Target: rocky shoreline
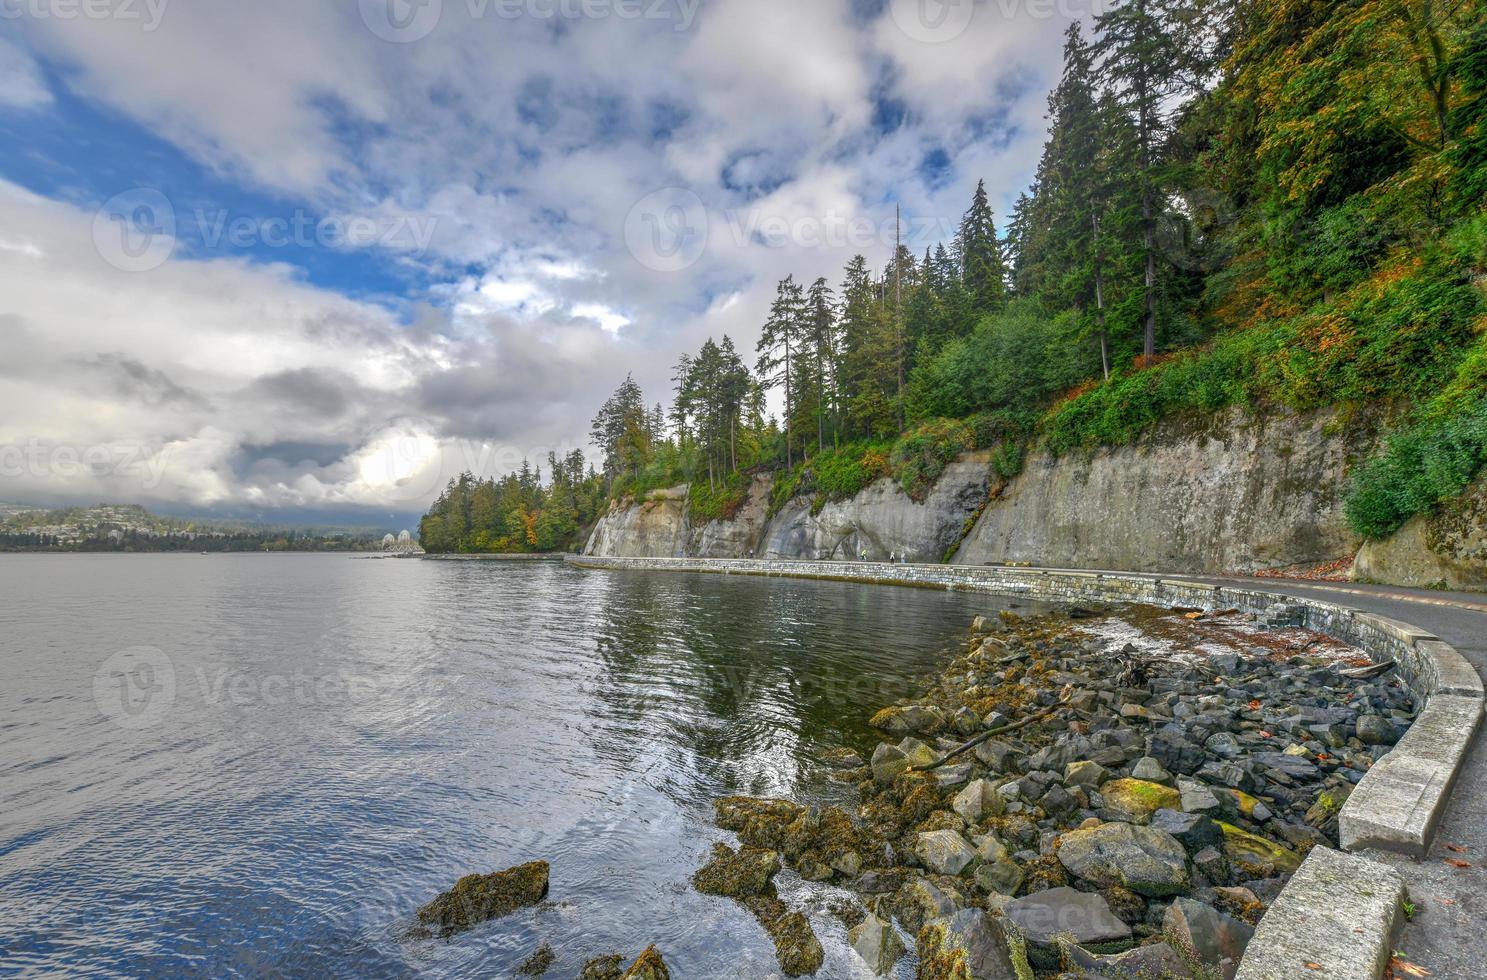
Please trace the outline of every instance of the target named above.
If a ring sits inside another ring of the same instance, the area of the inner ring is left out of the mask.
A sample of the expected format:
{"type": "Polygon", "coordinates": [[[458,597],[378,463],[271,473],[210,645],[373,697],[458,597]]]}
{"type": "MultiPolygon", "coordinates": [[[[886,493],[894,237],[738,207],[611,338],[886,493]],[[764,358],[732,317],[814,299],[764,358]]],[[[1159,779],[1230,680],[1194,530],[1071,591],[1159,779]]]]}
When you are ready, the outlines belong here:
{"type": "Polygon", "coordinates": [[[935,677],[925,696],[880,710],[870,723],[887,737],[868,756],[841,746],[821,760],[857,790],[857,811],[732,796],[715,802],[717,825],[736,834],[740,848],[720,845],[693,881],[699,891],[741,901],[773,939],[786,976],[810,975],[821,967],[822,951],[806,917],[781,903],[772,881],[782,870],[856,894],[834,911],[849,927],[848,942],[873,973],[891,974],[912,943],[919,978],[1140,977],[1232,977],[1254,927],[1311,847],[1336,844],[1336,814],[1352,788],[1408,727],[1416,707],[1393,673],[1372,676],[1359,652],[1282,623],[1258,623],[1237,613],[1199,614],[1136,608],[976,620],[964,652],[935,677]]]}

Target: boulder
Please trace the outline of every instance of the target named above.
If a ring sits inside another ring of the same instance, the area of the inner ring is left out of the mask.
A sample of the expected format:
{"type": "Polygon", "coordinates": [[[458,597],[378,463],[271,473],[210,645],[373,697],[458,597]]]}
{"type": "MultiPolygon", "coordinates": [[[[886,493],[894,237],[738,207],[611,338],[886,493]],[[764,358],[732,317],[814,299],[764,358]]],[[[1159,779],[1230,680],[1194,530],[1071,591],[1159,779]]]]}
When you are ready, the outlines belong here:
{"type": "Polygon", "coordinates": [[[828,766],[837,769],[845,770],[861,768],[865,764],[860,755],[851,749],[843,747],[838,747],[825,751],[821,757],[821,761],[828,766]]]}
{"type": "Polygon", "coordinates": [[[1120,885],[1147,897],[1159,897],[1184,892],[1190,885],[1186,851],[1182,844],[1164,831],[1125,823],[1108,823],[1098,827],[1066,833],[1058,840],[1058,859],[1069,873],[1098,887],[1120,885]]]}
{"type": "Polygon", "coordinates": [[[955,796],[952,802],[952,809],[967,821],[975,825],[988,816],[1001,816],[1005,811],[1005,800],[997,794],[995,786],[989,780],[981,779],[970,783],[955,796]]]}
{"type": "Polygon", "coordinates": [[[734,796],[715,800],[715,822],[722,829],[735,832],[745,844],[754,847],[784,850],[789,836],[789,828],[806,813],[807,807],[786,800],[734,796]]]}
{"type": "Polygon", "coordinates": [[[945,728],[945,720],[937,710],[920,705],[909,705],[882,709],[870,719],[870,724],[874,727],[893,735],[906,735],[931,734],[945,728]]]}
{"type": "Polygon", "coordinates": [[[910,932],[917,932],[927,921],[951,916],[960,909],[962,904],[953,897],[924,879],[917,879],[904,885],[894,894],[891,903],[893,913],[910,932]]]}
{"type": "Polygon", "coordinates": [[[460,878],[453,887],[419,909],[417,915],[421,932],[447,937],[468,929],[482,922],[507,915],[521,908],[537,904],[547,896],[549,885],[549,864],[544,861],[537,861],[489,874],[472,874],[460,878]]]}
{"type": "Polygon", "coordinates": [[[1166,786],[1172,786],[1174,777],[1152,756],[1144,756],[1136,762],[1132,769],[1131,774],[1133,778],[1156,783],[1166,786]]]}
{"type": "Polygon", "coordinates": [[[583,967],[578,976],[578,980],[621,980],[625,970],[625,958],[618,954],[607,954],[589,960],[583,967]]]}
{"type": "Polygon", "coordinates": [[[906,754],[894,746],[883,742],[874,752],[870,765],[875,784],[885,786],[890,785],[896,777],[909,768],[910,762],[906,754]]]}
{"type": "Polygon", "coordinates": [[[1004,931],[1000,922],[979,909],[965,909],[949,917],[936,919],[926,924],[919,932],[917,942],[920,960],[916,980],[1018,980],[1018,972],[1013,963],[1004,931]]]}
{"type": "Polygon", "coordinates": [[[1221,810],[1221,802],[1208,786],[1195,780],[1179,779],[1177,787],[1180,795],[1180,807],[1184,812],[1213,814],[1221,810]]]}
{"type": "Polygon", "coordinates": [[[1366,745],[1383,745],[1392,746],[1398,742],[1400,734],[1395,725],[1388,719],[1378,715],[1364,715],[1358,718],[1356,726],[1357,738],[1366,745]]]}
{"type": "Polygon", "coordinates": [[[989,768],[998,773],[1010,773],[1016,770],[1020,762],[1025,758],[1025,754],[1003,740],[992,739],[977,746],[974,751],[977,759],[989,768]]]}
{"type": "Polygon", "coordinates": [[[1169,726],[1153,733],[1149,741],[1148,754],[1167,770],[1174,773],[1193,774],[1208,760],[1203,748],[1186,738],[1180,730],[1174,730],[1174,726],[1169,726]]]}
{"type": "Polygon", "coordinates": [[[918,768],[926,767],[934,763],[939,757],[935,750],[919,739],[909,736],[901,740],[897,747],[900,751],[904,753],[911,766],[918,768]]]}
{"type": "Polygon", "coordinates": [[[1218,971],[1225,980],[1234,980],[1240,959],[1255,930],[1247,924],[1199,902],[1186,898],[1177,898],[1168,909],[1163,922],[1164,937],[1177,949],[1188,951],[1201,963],[1218,971]]]}
{"type": "Polygon", "coordinates": [[[1164,808],[1180,808],[1181,798],[1178,791],[1160,784],[1131,778],[1108,781],[1099,790],[1105,809],[1112,819],[1145,824],[1156,810],[1164,808]]]}
{"type": "Polygon", "coordinates": [[[692,876],[694,887],[701,893],[737,898],[766,893],[771,890],[772,878],[781,871],[782,864],[779,854],[772,850],[745,847],[737,851],[722,843],[714,845],[713,859],[692,876]]]}
{"type": "Polygon", "coordinates": [[[1053,944],[1060,935],[1068,935],[1077,943],[1088,945],[1121,942],[1131,938],[1132,932],[1129,926],[1113,914],[1106,899],[1095,893],[1078,891],[1069,887],[1059,887],[1034,893],[1009,903],[1004,910],[1005,917],[1019,927],[1030,942],[1043,945],[1053,944]]]}
{"type": "Polygon", "coordinates": [[[1295,872],[1303,859],[1293,851],[1264,837],[1249,833],[1229,823],[1218,822],[1225,837],[1225,852],[1232,865],[1239,871],[1250,877],[1267,878],[1277,872],[1295,872]]]}
{"type": "Polygon", "coordinates": [[[645,950],[622,976],[621,980],[670,980],[670,974],[658,950],[653,944],[645,950]]]}
{"type": "Polygon", "coordinates": [[[850,947],[876,975],[888,975],[905,952],[904,944],[890,924],[872,914],[868,914],[861,923],[849,929],[847,937],[850,947]]]}
{"type": "Polygon", "coordinates": [[[1156,978],[1171,980],[1191,978],[1193,974],[1181,956],[1167,943],[1151,943],[1120,954],[1098,955],[1066,941],[1061,943],[1064,964],[1073,974],[1083,978],[1097,978],[1101,980],[1152,980],[1156,978]]]}
{"type": "Polygon", "coordinates": [[[973,878],[977,886],[984,892],[990,894],[1015,895],[1025,879],[1025,873],[1020,865],[1008,857],[1003,857],[982,865],[975,870],[973,878]]]}
{"type": "Polygon", "coordinates": [[[937,873],[956,877],[976,859],[976,852],[961,834],[952,830],[937,830],[917,835],[913,853],[925,867],[937,873]]]}
{"type": "Polygon", "coordinates": [[[824,958],[824,952],[807,918],[801,912],[789,910],[780,899],[770,896],[753,896],[742,901],[771,936],[776,949],[776,957],[784,974],[790,978],[812,974],[819,970],[824,958]]]}
{"type": "Polygon", "coordinates": [[[1066,786],[1090,789],[1098,787],[1112,777],[1110,771],[1098,763],[1087,760],[1071,762],[1065,767],[1063,781],[1066,786]]]}
{"type": "Polygon", "coordinates": [[[1191,813],[1168,809],[1162,809],[1153,814],[1150,827],[1169,833],[1182,844],[1189,854],[1195,854],[1207,847],[1222,847],[1224,842],[1223,832],[1214,820],[1205,814],[1191,813]]]}

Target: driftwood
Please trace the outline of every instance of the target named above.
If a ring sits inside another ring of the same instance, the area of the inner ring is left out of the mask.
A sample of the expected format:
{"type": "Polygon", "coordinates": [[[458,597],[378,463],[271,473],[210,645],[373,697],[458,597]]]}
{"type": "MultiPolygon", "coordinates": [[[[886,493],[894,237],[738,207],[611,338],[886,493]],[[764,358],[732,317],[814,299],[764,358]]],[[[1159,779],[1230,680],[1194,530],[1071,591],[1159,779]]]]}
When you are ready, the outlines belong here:
{"type": "Polygon", "coordinates": [[[1394,669],[1397,665],[1396,661],[1391,660],[1363,667],[1339,670],[1342,676],[1352,679],[1369,679],[1383,675],[1394,669]]]}
{"type": "Polygon", "coordinates": [[[939,759],[923,767],[910,767],[907,772],[929,772],[939,769],[955,758],[997,736],[1021,729],[1051,715],[1057,711],[1070,705],[1073,691],[1066,689],[1058,703],[1038,711],[1017,721],[987,731],[954,749],[939,759]]]}

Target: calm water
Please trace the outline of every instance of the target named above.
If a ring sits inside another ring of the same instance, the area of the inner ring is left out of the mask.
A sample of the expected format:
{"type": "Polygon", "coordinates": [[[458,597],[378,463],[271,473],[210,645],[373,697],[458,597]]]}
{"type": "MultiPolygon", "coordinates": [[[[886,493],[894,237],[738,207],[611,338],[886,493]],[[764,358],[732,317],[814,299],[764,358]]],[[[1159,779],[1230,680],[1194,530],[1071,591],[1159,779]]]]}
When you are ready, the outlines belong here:
{"type": "MultiPolygon", "coordinates": [[[[678,978],[772,976],[773,948],[755,922],[732,902],[696,895],[687,882],[713,840],[710,800],[725,793],[784,794],[823,800],[842,795],[813,757],[833,745],[871,746],[866,713],[915,689],[916,680],[957,645],[971,617],[998,607],[995,599],[906,589],[666,574],[582,572],[559,565],[360,560],[339,556],[0,556],[0,974],[506,976],[546,939],[559,955],[549,977],[573,977],[586,958],[612,951],[632,956],[655,941],[678,978]],[[536,858],[552,862],[551,901],[444,942],[403,939],[414,909],[467,872],[496,870],[536,858]]],[[[808,906],[829,955],[822,976],[855,976],[841,926],[822,911],[831,891],[784,877],[781,891],[808,906]]]]}

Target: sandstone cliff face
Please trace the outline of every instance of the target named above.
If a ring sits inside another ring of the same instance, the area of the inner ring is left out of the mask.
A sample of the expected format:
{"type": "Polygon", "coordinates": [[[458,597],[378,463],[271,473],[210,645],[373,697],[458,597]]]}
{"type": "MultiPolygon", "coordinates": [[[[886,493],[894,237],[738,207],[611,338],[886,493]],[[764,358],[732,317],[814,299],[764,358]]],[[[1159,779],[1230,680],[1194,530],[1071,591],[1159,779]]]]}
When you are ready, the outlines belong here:
{"type": "Polygon", "coordinates": [[[594,529],[586,553],[614,557],[770,557],[784,559],[887,559],[891,553],[918,562],[952,561],[962,564],[1022,562],[1045,566],[1187,573],[1247,572],[1326,562],[1358,552],[1357,578],[1406,585],[1487,589],[1487,479],[1437,516],[1417,519],[1388,541],[1363,544],[1348,528],[1342,511],[1349,466],[1374,450],[1376,434],[1364,424],[1348,430],[1330,413],[1252,417],[1236,410],[1198,423],[1166,423],[1135,444],[1088,457],[1031,455],[1021,476],[996,487],[986,454],[969,454],[950,466],[924,503],[915,503],[890,480],[877,481],[851,500],[827,503],[814,515],[810,498],[796,498],[769,517],[770,476],[757,476],[734,520],[691,524],[684,487],[664,491],[639,504],[614,508],[594,529]]]}
{"type": "Polygon", "coordinates": [[[612,504],[609,513],[597,522],[585,550],[586,554],[614,557],[685,557],[687,553],[686,513],[687,503],[686,486],[652,493],[643,501],[626,505],[612,504]]]}
{"type": "Polygon", "coordinates": [[[988,454],[972,453],[951,464],[922,504],[913,502],[892,479],[879,479],[850,500],[829,502],[812,515],[810,498],[798,498],[786,504],[769,524],[764,552],[767,557],[809,559],[854,559],[865,553],[869,560],[886,560],[891,554],[919,562],[938,562],[962,539],[967,523],[986,500],[991,476],[988,454]]]}
{"type": "Polygon", "coordinates": [[[1023,473],[1002,489],[960,548],[956,563],[1025,562],[1048,566],[1203,573],[1242,572],[1321,562],[1350,555],[1360,543],[1345,523],[1342,508],[1350,453],[1366,452],[1373,443],[1365,433],[1342,434],[1328,413],[1253,418],[1236,411],[1217,416],[1201,429],[1167,424],[1130,446],[1101,451],[1091,457],[1031,455],[1023,473]]]}
{"type": "Polygon", "coordinates": [[[732,520],[692,524],[686,504],[686,487],[675,488],[637,505],[613,507],[596,525],[585,553],[608,557],[665,557],[686,556],[722,558],[756,556],[817,559],[854,558],[864,551],[870,559],[885,560],[892,554],[918,561],[939,561],[960,539],[969,520],[987,497],[990,469],[986,454],[969,454],[949,466],[925,501],[917,504],[890,479],[879,480],[850,500],[829,503],[814,515],[810,498],[798,498],[787,503],[772,519],[768,514],[771,480],[768,476],[755,477],[745,503],[732,520]]]}

